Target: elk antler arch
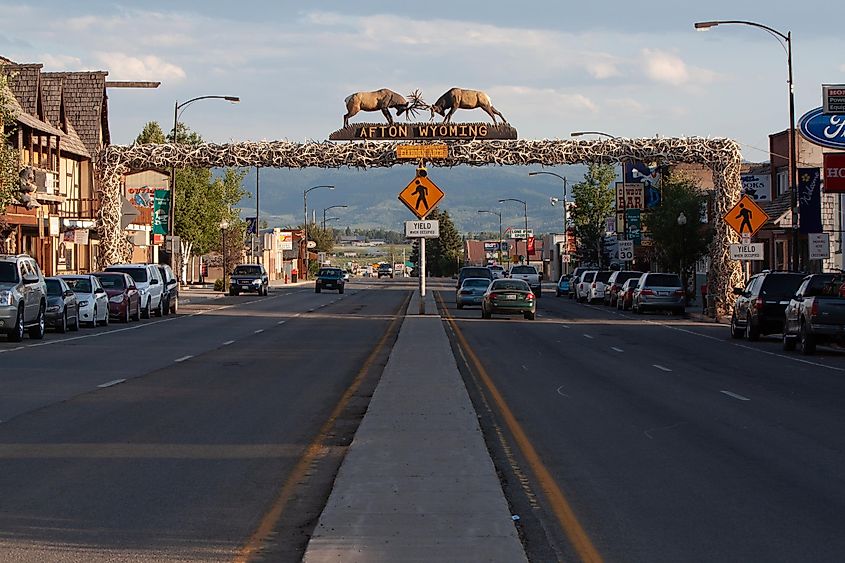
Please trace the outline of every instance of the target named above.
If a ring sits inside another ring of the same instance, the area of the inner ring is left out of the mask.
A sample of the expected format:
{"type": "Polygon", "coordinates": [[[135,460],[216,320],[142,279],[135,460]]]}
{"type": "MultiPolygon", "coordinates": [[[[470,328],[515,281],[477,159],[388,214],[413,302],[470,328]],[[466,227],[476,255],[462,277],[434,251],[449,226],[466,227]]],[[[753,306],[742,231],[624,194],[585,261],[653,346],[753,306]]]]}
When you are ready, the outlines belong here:
{"type": "MultiPolygon", "coordinates": [[[[737,241],[737,237],[721,218],[739,197],[741,156],[738,143],[730,139],[686,138],[603,139],[594,141],[560,140],[448,141],[449,158],[432,162],[431,166],[538,165],[548,166],[597,162],[613,163],[632,159],[665,163],[696,163],[711,167],[717,196],[715,202],[715,234],[710,253],[710,291],[715,296],[716,316],[726,316],[733,301],[732,288],[741,284],[742,275],[739,263],[730,259],[728,243],[737,241]]],[[[122,198],[121,177],[132,170],[147,168],[193,167],[360,168],[389,167],[404,163],[395,157],[396,142],[315,142],[261,141],[224,144],[176,145],[172,144],[114,145],[105,148],[97,154],[98,193],[100,201],[98,226],[100,239],[100,261],[103,266],[129,259],[131,248],[120,227],[122,198]]]]}

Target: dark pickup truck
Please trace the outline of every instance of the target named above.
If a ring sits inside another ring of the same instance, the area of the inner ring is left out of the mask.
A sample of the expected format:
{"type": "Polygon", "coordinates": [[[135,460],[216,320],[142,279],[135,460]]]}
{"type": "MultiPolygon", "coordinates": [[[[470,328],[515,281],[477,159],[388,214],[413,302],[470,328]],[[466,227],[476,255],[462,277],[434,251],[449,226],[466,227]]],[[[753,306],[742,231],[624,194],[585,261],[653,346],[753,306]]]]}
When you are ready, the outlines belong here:
{"type": "Polygon", "coordinates": [[[783,335],[783,346],[785,350],[794,350],[799,343],[804,355],[814,354],[817,344],[838,343],[845,343],[845,274],[810,274],[803,281],[787,306],[785,312],[785,323],[783,335]]]}

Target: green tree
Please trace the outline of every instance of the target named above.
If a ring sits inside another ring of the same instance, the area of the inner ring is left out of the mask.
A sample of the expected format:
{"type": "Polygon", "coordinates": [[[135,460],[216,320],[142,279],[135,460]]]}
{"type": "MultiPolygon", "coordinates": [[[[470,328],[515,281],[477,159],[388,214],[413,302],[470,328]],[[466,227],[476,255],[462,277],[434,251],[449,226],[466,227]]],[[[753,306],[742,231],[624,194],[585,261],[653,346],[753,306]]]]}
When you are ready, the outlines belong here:
{"type": "Polygon", "coordinates": [[[700,222],[701,211],[706,205],[707,197],[694,180],[682,175],[666,175],[661,180],[662,204],[644,217],[644,224],[653,240],[655,257],[661,266],[671,271],[679,271],[683,280],[687,280],[689,275],[697,260],[708,254],[713,235],[712,228],[700,222]],[[683,214],[683,224],[679,224],[680,215],[683,214]]]}
{"type": "Polygon", "coordinates": [[[312,249],[313,252],[331,252],[334,246],[334,241],[335,239],[334,230],[330,227],[323,228],[320,224],[312,223],[308,225],[308,238],[316,243],[315,249],[312,249]]]}
{"type": "Polygon", "coordinates": [[[13,102],[13,93],[8,89],[6,75],[0,75],[0,217],[5,211],[6,206],[16,200],[20,169],[20,159],[18,151],[14,148],[11,138],[17,127],[17,123],[11,109],[13,102]]]}
{"type": "Polygon", "coordinates": [[[615,190],[613,184],[616,177],[614,167],[609,165],[592,163],[589,167],[583,181],[575,184],[572,190],[575,206],[571,214],[571,220],[574,226],[579,248],[579,252],[582,262],[593,262],[601,266],[603,259],[603,239],[605,232],[606,218],[614,215],[615,190]]]}
{"type": "Polygon", "coordinates": [[[166,143],[166,138],[158,122],[154,121],[149,121],[144,127],[141,133],[136,137],[135,142],[137,144],[161,144],[166,143]]]}
{"type": "MultiPolygon", "coordinates": [[[[425,218],[439,221],[440,227],[440,236],[435,239],[427,239],[426,244],[426,269],[433,277],[448,277],[458,272],[462,265],[463,249],[462,240],[452,220],[448,211],[435,209],[425,218]]],[[[412,248],[410,260],[419,266],[419,245],[416,241],[412,248]]]]}

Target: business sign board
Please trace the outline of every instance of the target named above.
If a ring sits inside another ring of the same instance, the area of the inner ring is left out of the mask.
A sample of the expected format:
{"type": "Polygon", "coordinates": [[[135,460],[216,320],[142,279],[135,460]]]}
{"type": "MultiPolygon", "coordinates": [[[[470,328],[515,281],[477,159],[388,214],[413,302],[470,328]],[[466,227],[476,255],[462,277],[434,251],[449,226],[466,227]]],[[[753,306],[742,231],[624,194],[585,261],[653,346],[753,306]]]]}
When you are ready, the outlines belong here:
{"type": "Polygon", "coordinates": [[[809,255],[809,259],[826,259],[830,258],[830,239],[828,233],[812,233],[808,235],[809,255]]]}
{"type": "Polygon", "coordinates": [[[798,128],[801,135],[811,142],[818,145],[830,148],[839,149],[845,149],[845,113],[839,114],[825,114],[821,106],[804,114],[799,121],[798,128]]]}
{"type": "Polygon", "coordinates": [[[499,249],[499,244],[500,243],[496,242],[485,241],[483,244],[484,250],[487,252],[497,252],[499,249]]]}
{"type": "Polygon", "coordinates": [[[845,153],[825,153],[823,156],[824,182],[823,189],[825,193],[845,193],[845,153]]]}
{"type": "Polygon", "coordinates": [[[763,201],[767,202],[771,200],[771,179],[770,175],[764,174],[741,174],[741,180],[742,186],[741,193],[750,197],[758,202],[763,201]]]}
{"type": "Polygon", "coordinates": [[[444,144],[421,144],[417,145],[398,145],[395,149],[396,159],[412,159],[416,160],[421,159],[444,159],[448,157],[448,146],[444,144]]]}
{"type": "Polygon", "coordinates": [[[616,182],[616,208],[618,212],[626,209],[645,209],[645,186],[641,183],[626,183],[616,182]]]}
{"type": "Polygon", "coordinates": [[[405,236],[409,238],[439,238],[439,220],[420,220],[418,221],[405,221],[405,236]]]}
{"type": "MultiPolygon", "coordinates": [[[[510,238],[515,239],[526,239],[526,230],[518,228],[511,228],[510,231],[510,238]]],[[[527,231],[529,237],[534,237],[533,229],[529,228],[527,231]]]]}
{"type": "Polygon", "coordinates": [[[625,211],[626,223],[626,239],[632,241],[636,245],[640,245],[642,241],[641,220],[641,213],[639,209],[628,209],[625,211]]]}
{"type": "Polygon", "coordinates": [[[622,240],[618,242],[618,256],[619,260],[624,261],[632,261],[634,258],[634,254],[633,241],[627,240],[622,240]]]}
{"type": "Polygon", "coordinates": [[[277,236],[277,240],[278,244],[280,250],[293,250],[293,233],[290,231],[280,231],[277,236]]]}
{"type": "Polygon", "coordinates": [[[845,114],[845,84],[839,84],[835,85],[822,85],[823,114],[845,114]]]}
{"type": "Polygon", "coordinates": [[[730,244],[730,257],[734,260],[764,260],[764,243],[753,243],[749,244],[730,244]]]}

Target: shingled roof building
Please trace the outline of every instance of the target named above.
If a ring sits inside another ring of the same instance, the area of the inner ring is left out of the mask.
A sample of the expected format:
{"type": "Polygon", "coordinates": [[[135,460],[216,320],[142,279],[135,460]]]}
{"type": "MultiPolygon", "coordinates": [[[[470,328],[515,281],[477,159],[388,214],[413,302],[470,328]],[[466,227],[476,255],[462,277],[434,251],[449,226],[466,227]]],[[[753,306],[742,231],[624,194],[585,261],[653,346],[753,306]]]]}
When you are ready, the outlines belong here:
{"type": "Polygon", "coordinates": [[[28,205],[11,205],[2,211],[8,227],[0,240],[0,251],[27,253],[35,257],[47,275],[95,270],[97,253],[95,232],[97,205],[92,157],[98,149],[109,143],[106,83],[107,72],[42,72],[42,64],[18,64],[0,57],[0,71],[6,76],[9,89],[14,97],[12,111],[16,118],[16,123],[4,125],[19,152],[22,168],[31,170],[36,188],[28,205]]]}

